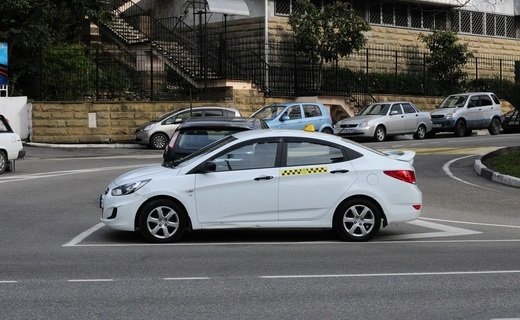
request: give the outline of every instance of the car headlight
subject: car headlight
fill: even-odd
[[[150,124],[146,126],[143,130],[143,131],[147,131],[151,129],[154,125],[155,124]]]
[[[446,114],[445,117],[447,119],[453,119],[453,114]]]
[[[359,125],[359,127],[368,127],[370,126],[370,122],[366,120],[366,121],[361,122]]]
[[[136,191],[148,183],[152,179],[146,179],[148,180],[144,180],[136,182],[125,184],[112,189],[111,194],[112,196],[116,196],[127,195],[132,193]]]

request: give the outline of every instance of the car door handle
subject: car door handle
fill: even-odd
[[[260,176],[253,179],[256,181],[263,180],[268,180],[273,179],[273,176]]]
[[[345,169],[341,169],[339,170],[334,170],[329,172],[333,174],[340,173],[347,173],[350,171]]]

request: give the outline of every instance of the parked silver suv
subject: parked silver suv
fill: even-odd
[[[135,131],[136,142],[142,144],[148,145],[150,148],[159,149],[164,149],[170,140],[176,128],[186,119],[192,117],[198,117],[223,116],[232,117],[241,116],[240,112],[237,109],[212,106],[206,106],[204,107],[195,107],[191,109],[187,109],[175,110],[165,114],[158,118],[148,122],[138,127]]]
[[[500,102],[496,95],[490,92],[476,92],[474,93],[464,93],[451,95],[445,98],[438,108],[431,112],[432,124],[433,128],[431,134],[438,132],[452,132],[459,137],[471,135],[473,129],[488,129],[489,133],[493,135],[499,134],[501,129],[501,107]]]

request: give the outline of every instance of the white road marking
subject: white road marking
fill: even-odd
[[[164,280],[169,281],[189,280],[209,280],[212,278],[208,277],[176,277],[172,278],[164,278]]]
[[[61,246],[63,247],[69,247],[74,246],[76,245],[95,232],[100,229],[105,225],[101,222],[83,232],[77,236],[75,237],[67,243],[63,245]]]
[[[157,159],[162,158],[162,154],[159,155],[136,155],[114,156],[104,156],[82,157],[61,158],[57,158],[40,159],[38,160],[59,161],[82,160],[101,160],[122,159]]]
[[[444,222],[473,225],[488,226],[496,227],[511,228],[516,228],[520,229],[520,226],[514,225],[493,224],[487,223],[472,222],[464,221],[451,220],[439,219],[422,217],[419,219],[424,220],[437,221]]]
[[[457,177],[453,175],[449,167],[455,162],[459,160],[471,157],[473,157],[476,155],[470,155],[462,157],[451,160],[444,164],[442,168],[446,175],[453,179],[466,184],[480,188],[484,188],[483,189],[495,191],[494,189],[489,188],[475,184],[469,182]]]
[[[81,244],[79,243],[104,226],[103,222],[98,224],[83,232],[61,247],[70,247],[74,246],[87,247],[125,247],[148,246],[210,246],[233,245],[291,245],[314,244],[326,244],[345,243],[341,241],[325,241],[281,242],[246,242],[214,243],[164,243],[155,244],[151,243],[109,244]],[[417,220],[407,223],[409,224],[430,229],[441,230],[437,232],[430,232],[407,234],[388,236],[381,236],[380,238],[384,240],[396,240],[419,239],[427,238],[448,237],[477,234],[482,232],[467,229],[459,228],[421,220]],[[390,241],[372,241],[372,243],[381,243],[388,242]]]
[[[439,232],[419,233],[409,234],[405,234],[382,237],[380,238],[391,240],[398,240],[426,238],[447,237],[467,235],[478,234],[482,232],[472,230],[454,227],[426,221],[420,220],[416,220],[407,223],[409,224],[426,228],[431,229],[442,230]]]
[[[265,279],[283,279],[306,278],[345,278],[368,277],[391,277],[414,276],[428,276],[445,275],[449,276],[454,275],[482,275],[491,274],[489,275],[515,274],[520,273],[520,270],[496,270],[494,271],[466,271],[444,272],[428,272],[406,273],[391,273],[359,274],[334,274],[312,275],[282,275],[260,276],[260,278]]]
[[[82,169],[73,170],[59,171],[39,173],[20,175],[9,176],[0,178],[0,184],[3,183],[23,181],[30,180],[56,177],[60,176],[80,174],[97,172],[104,171],[114,170],[127,169],[147,166],[142,164],[140,165],[136,165],[116,166],[100,168]]]
[[[67,282],[112,282],[115,280],[113,279],[69,279],[71,280],[67,280]]]
[[[18,281],[8,280],[0,280],[0,284],[11,284],[18,283]]]

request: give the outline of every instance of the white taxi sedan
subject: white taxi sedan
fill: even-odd
[[[101,196],[102,222],[114,229],[140,232],[148,240],[154,242],[171,242],[179,240],[187,230],[238,228],[333,228],[343,240],[364,241],[372,238],[383,225],[414,220],[420,215],[422,204],[422,194],[416,184],[413,160],[415,153],[411,151],[382,153],[365,147],[337,136],[315,132],[288,130],[253,130],[228,136],[194,153],[169,167],[157,165],[141,168],[122,175],[111,182]]]

